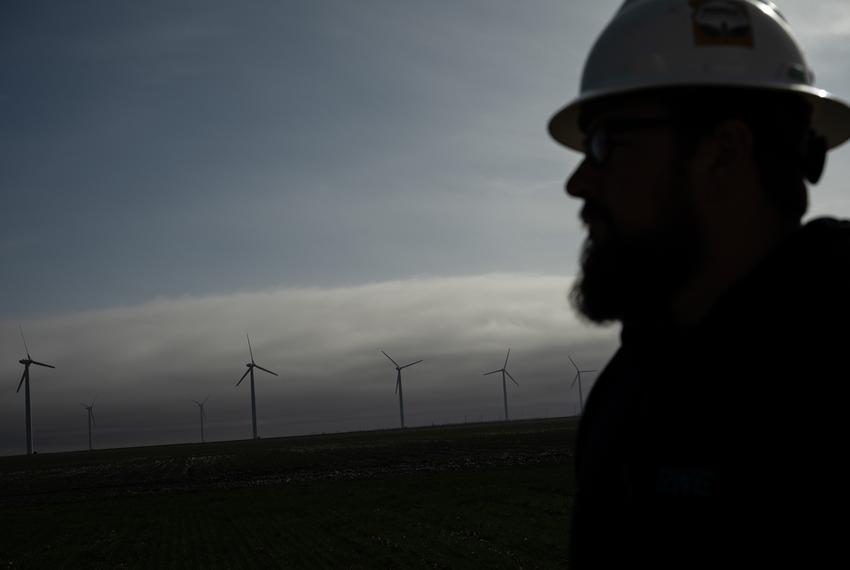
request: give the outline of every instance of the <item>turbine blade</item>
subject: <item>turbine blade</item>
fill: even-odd
[[[258,365],[255,365],[255,367],[268,373],[278,376],[278,374],[262,367]]]
[[[510,348],[508,348],[508,349],[504,365],[503,364],[503,368],[507,368],[506,367],[510,353]]]
[[[569,354],[568,357],[570,361],[576,370],[577,371],[579,371],[579,369],[575,362]]]
[[[203,401],[202,404],[204,404],[209,400],[210,396],[209,394]]]
[[[193,399],[190,401],[193,401],[196,405],[200,406],[203,405],[199,402]]]
[[[91,416],[93,426],[94,425],[96,425],[96,422],[95,417],[93,413],[93,410],[90,410],[89,412]]]
[[[423,360],[420,360],[413,362],[400,367],[401,369],[406,368],[422,362],[423,362]]]
[[[398,363],[391,358],[387,353],[382,350],[380,351],[397,367],[399,367]]]
[[[55,369],[55,366],[43,363],[36,361],[33,360],[32,363],[40,366],[51,368]]]
[[[247,333],[246,332],[246,337],[248,342],[250,357],[251,355],[251,362],[254,363],[254,359],[251,346],[250,339]]]
[[[397,394],[398,392],[399,387],[400,383],[400,377],[397,377],[397,381],[395,387],[394,394]]]
[[[520,385],[518,383],[511,374],[506,370],[505,371],[505,372],[510,379],[518,386]]]
[[[251,369],[249,368],[248,368],[240,379],[236,384],[237,387],[245,378],[249,373]]]
[[[598,372],[596,371],[598,370],[582,370],[579,372],[584,373]]]
[[[19,328],[22,339],[24,344],[28,359],[32,360],[31,359],[27,344],[25,338],[22,328],[22,324],[21,326],[19,322]]]
[[[23,383],[27,373],[25,369],[22,375],[21,379],[17,388],[16,393],[18,393]]]
[[[574,388],[576,383],[580,377],[580,373],[577,372],[576,376],[575,376],[571,386],[571,389]]]
[[[491,372],[485,373],[484,374],[485,376],[501,372],[501,368],[500,370],[495,370]]]

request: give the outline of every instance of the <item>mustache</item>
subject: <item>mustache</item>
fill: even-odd
[[[612,215],[603,208],[593,203],[585,202],[585,203],[580,212],[579,218],[585,226],[588,226],[595,223],[603,223],[609,226],[613,224]]]

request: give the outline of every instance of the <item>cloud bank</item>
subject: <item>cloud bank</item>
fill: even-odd
[[[395,427],[399,423],[394,369],[379,351],[384,350],[401,364],[424,358],[424,362],[403,372],[406,424],[413,425],[499,419],[502,414],[501,381],[481,374],[501,366],[508,346],[512,351],[508,367],[521,386],[508,385],[511,417],[573,415],[579,394],[570,387],[573,377],[567,357],[569,353],[587,368],[600,369],[617,345],[615,329],[590,327],[577,320],[566,300],[570,277],[520,274],[492,274],[466,277],[412,279],[338,288],[293,288],[194,298],[164,299],[137,306],[81,313],[23,323],[33,358],[56,365],[56,370],[32,368],[33,425],[36,450],[47,451],[85,447],[86,414],[79,404],[97,398],[95,444],[104,447],[190,441],[198,439],[197,410],[191,400],[209,396],[207,439],[236,439],[250,436],[250,398],[248,381],[235,388],[249,358],[245,335],[250,333],[256,362],[281,376],[256,374],[258,421],[261,436]],[[15,394],[24,354],[16,322],[0,322],[3,342],[0,363],[4,387],[0,392],[0,454],[20,453],[24,443],[24,393]]]

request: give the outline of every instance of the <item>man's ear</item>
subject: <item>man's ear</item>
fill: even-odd
[[[700,139],[691,162],[692,187],[696,189],[696,197],[706,207],[712,208],[717,207],[726,208],[733,204],[739,204],[751,194],[743,189],[760,186],[759,177],[754,154],[754,137],[752,129],[746,122],[736,119],[728,119],[720,123]]]

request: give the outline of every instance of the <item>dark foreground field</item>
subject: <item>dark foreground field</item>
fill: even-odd
[[[17,568],[565,568],[568,516],[572,486],[572,445],[576,423],[571,418],[274,439],[0,458],[0,569]]]

